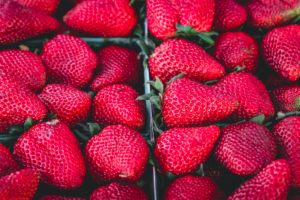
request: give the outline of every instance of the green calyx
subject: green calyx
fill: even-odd
[[[278,112],[277,115],[276,120],[279,121],[285,118],[292,116],[300,116],[300,112],[298,111],[295,111],[286,113],[280,112]]]
[[[242,66],[236,66],[233,71],[234,72],[240,72],[246,67],[244,66],[240,67]]]
[[[300,97],[298,97],[295,99],[294,108],[296,110],[300,110]]]
[[[96,123],[92,123],[91,122],[84,124],[78,123],[76,128],[72,129],[72,131],[79,140],[85,143],[89,141],[89,139],[98,134],[101,132],[101,127]]]

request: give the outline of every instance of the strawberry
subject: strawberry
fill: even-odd
[[[41,120],[46,116],[47,110],[42,101],[21,82],[17,78],[5,75],[0,75],[0,130],[0,134],[6,132],[14,125],[23,125],[27,118],[30,117],[35,121]]]
[[[17,164],[9,150],[9,149],[2,144],[0,142],[0,177],[2,177],[10,174],[17,171],[21,170],[21,167]]]
[[[259,49],[257,43],[253,37],[243,32],[239,31],[237,32],[226,32],[222,34],[215,40],[215,44],[212,50],[212,56],[221,64],[225,67],[226,71],[230,72],[234,71],[235,67],[240,66],[240,67],[245,66],[245,68],[241,71],[247,72],[254,73],[257,67],[258,62],[259,58]]]
[[[64,22],[69,26],[77,30],[82,31],[89,34],[102,37],[124,37],[129,36],[131,32],[137,23],[137,16],[134,8],[127,3],[126,4],[121,1],[114,1],[106,0],[104,1],[84,1],[77,5],[66,14],[63,18]]]
[[[0,200],[10,200],[8,199],[15,200],[31,200],[33,197],[38,187],[41,175],[38,171],[31,169],[23,169],[23,170],[15,172],[1,178],[0,179]]]
[[[125,126],[119,125],[113,125],[105,128],[97,135],[91,138],[86,145],[84,152],[87,159],[88,168],[91,175],[95,182],[99,183],[117,181],[125,180],[127,181],[134,182],[140,179],[145,170],[149,154],[147,144],[142,135],[138,132],[132,129]]]
[[[48,196],[44,196],[39,199],[40,200],[86,200],[83,198],[68,197],[57,196],[55,195],[46,195]]]
[[[0,0],[0,22],[1,26],[0,39],[0,45],[12,44],[26,39],[50,32],[55,30],[59,27],[59,23],[56,19],[41,12],[32,8],[26,7],[18,3],[11,0]]]
[[[48,110],[52,113],[57,113],[57,118],[61,120],[65,124],[71,127],[78,123],[84,122],[88,120],[89,112],[90,114],[91,101],[91,97],[87,92],[81,91],[74,87],[66,84],[48,84],[38,96],[46,106]]]
[[[148,199],[146,195],[142,189],[134,184],[114,182],[110,184],[105,186],[100,187],[93,192],[90,197],[89,200],[97,200],[101,199],[106,200],[112,199],[119,200],[146,200]]]
[[[169,81],[175,76],[183,72],[185,73],[183,77],[196,81],[204,82],[206,81],[218,79],[225,75],[225,70],[223,66],[222,66],[200,47],[200,46],[185,39],[171,39],[164,42],[158,47],[153,52],[149,59],[149,67],[151,75],[154,80],[156,76],[161,80],[164,85]]]
[[[266,63],[282,77],[289,81],[294,82],[300,78],[300,64],[298,63],[300,56],[300,25],[290,25],[284,27],[276,28],[272,30],[263,38],[261,46],[262,50],[262,55]]]
[[[85,86],[92,79],[93,75],[93,71],[97,65],[97,57],[96,55],[87,44],[86,42],[79,38],[72,36],[67,35],[59,34],[52,39],[45,43],[45,44],[40,55],[42,59],[46,66],[47,76],[49,83],[63,83],[71,85],[77,88],[81,88]]]
[[[300,153],[300,117],[296,116],[292,116],[284,119],[275,125],[272,130],[275,136],[278,145],[279,151],[280,156],[288,160],[290,164],[292,172],[292,186],[299,189],[300,187],[300,163],[299,159]]]
[[[202,0],[200,1],[194,0],[178,1],[164,0],[146,0],[147,13],[148,27],[151,33],[158,39],[165,40],[176,35],[176,24],[178,23],[182,25],[191,25],[196,31],[201,32],[205,32],[210,31],[213,21],[215,6],[214,0]]]
[[[225,195],[224,194],[219,188],[217,184],[211,179],[207,177],[198,177],[189,175],[187,176],[181,177],[177,179],[168,187],[164,196],[164,200],[197,200],[201,199],[206,200],[220,200],[225,199]]]
[[[11,74],[12,76],[17,77],[24,82],[27,87],[33,92],[37,93],[43,88],[46,83],[46,71],[41,58],[37,55],[31,52],[22,50],[11,49],[9,50],[0,51],[0,72],[7,74]]]
[[[95,77],[91,82],[90,89],[94,91],[99,91],[103,88],[109,85],[114,84],[127,84],[131,86],[137,86],[141,81],[141,77],[142,67],[138,59],[138,54],[134,51],[129,49],[116,46],[109,46],[99,51],[97,55],[98,57],[98,62],[97,73]]]
[[[275,112],[274,108],[267,90],[260,80],[258,80],[253,74],[248,73],[239,72],[241,73],[231,73],[225,76],[221,79],[215,84],[211,86],[211,88],[218,91],[229,95],[233,95],[237,99],[239,103],[237,110],[229,117],[229,120],[234,122],[242,120],[247,120],[258,115],[264,114],[266,121],[270,120],[274,116]]]
[[[233,0],[216,0],[215,5],[215,11],[213,27],[214,30],[227,31],[236,29],[243,25],[247,20],[247,14],[245,8],[241,5],[237,3]]]
[[[291,170],[289,164],[285,159],[279,159],[274,161],[269,164],[264,168],[255,176],[251,179],[247,181],[238,188],[227,200],[244,199],[251,199],[274,200],[282,200],[287,198],[287,196],[291,180]]]
[[[35,169],[41,172],[41,181],[46,184],[62,189],[73,189],[81,186],[86,173],[85,163],[77,139],[67,126],[58,120],[56,119],[37,124],[30,128],[27,132],[23,133],[14,145],[13,154],[22,167]]]
[[[272,72],[270,74],[268,70],[268,73],[265,74],[261,79],[261,80],[268,90],[269,89],[274,89],[288,84],[288,82],[282,77],[277,74],[278,73]]]
[[[232,124],[225,127],[221,129],[221,133],[217,145],[215,149],[214,156],[220,163],[230,170],[234,174],[246,176],[247,175],[254,175],[261,171],[265,166],[275,159],[277,152],[276,142],[274,137],[272,133],[264,126],[258,123],[253,121],[236,124]]]
[[[138,130],[142,129],[144,127],[145,121],[146,110],[144,101],[136,100],[139,95],[134,89],[129,86],[122,84],[117,84],[115,85],[110,85],[100,90],[94,98],[92,112],[92,116],[93,120],[103,126],[115,125],[119,124]]]
[[[60,0],[13,0],[27,7],[30,7],[40,11],[44,13],[49,15],[53,15],[56,11],[60,2]]]

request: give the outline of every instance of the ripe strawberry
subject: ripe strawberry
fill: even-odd
[[[1,178],[0,179],[0,200],[22,200],[31,200],[33,197],[38,187],[41,175],[38,171],[31,169],[23,169],[23,170],[15,172]]]
[[[135,10],[127,2],[126,4],[121,1],[114,1],[106,0],[104,1],[84,1],[77,5],[66,14],[63,19],[66,24],[72,28],[81,31],[85,32],[92,35],[104,37],[122,37],[129,36],[131,32],[137,23],[137,16]]]
[[[215,44],[212,50],[212,54],[215,59],[221,64],[225,67],[226,71],[230,72],[234,71],[234,67],[241,66],[239,67],[246,66],[242,71],[247,72],[254,73],[257,67],[258,62],[259,58],[259,49],[257,43],[253,37],[243,32],[240,31],[236,32],[226,32],[222,34],[215,40]]]
[[[198,177],[189,175],[187,176],[181,177],[175,180],[167,189],[164,198],[164,200],[197,200],[201,199],[206,200],[220,200],[225,199],[225,195],[224,194],[219,188],[217,184],[211,179],[207,177]]]
[[[118,84],[114,85],[110,85],[104,88],[98,92],[94,99],[93,103],[92,114],[93,120],[103,126],[115,125],[119,124],[138,130],[142,129],[145,123],[146,110],[144,101],[140,100],[135,100],[139,95],[134,89],[129,86],[122,84]]]
[[[9,150],[9,149],[2,144],[0,142],[0,177],[2,177],[10,174],[17,171],[21,170],[21,167],[17,164]]]
[[[89,94],[83,91],[81,91],[74,87],[66,84],[48,84],[38,96],[46,106],[50,113],[57,113],[57,118],[61,120],[65,124],[71,127],[78,123],[84,122],[88,120],[88,117],[90,112],[91,102],[91,98]]]
[[[275,136],[278,145],[280,156],[288,160],[290,164],[292,172],[292,186],[296,188],[300,188],[300,163],[299,159],[300,153],[300,117],[296,116],[292,116],[284,119],[278,123],[273,127],[273,132]]]
[[[170,128],[183,127],[195,127],[213,123],[219,121],[228,117],[235,111],[238,106],[237,100],[230,95],[224,94],[215,90],[210,87],[194,81],[184,78],[180,78],[170,83],[165,90],[162,102],[162,114],[165,121],[166,126]]]
[[[43,88],[46,83],[46,71],[41,58],[37,55],[31,52],[22,50],[11,49],[9,50],[0,51],[0,72],[7,74],[11,74],[12,76],[17,77],[24,82],[29,89],[33,92],[39,92]]]
[[[245,8],[241,5],[237,3],[233,0],[216,0],[215,5],[215,13],[213,27],[214,30],[218,30],[225,31],[234,30],[238,28],[244,24],[247,20],[247,14]]]
[[[271,73],[269,72],[265,74],[264,75],[261,79],[261,80],[268,90],[269,89],[274,89],[288,84],[288,82],[283,78],[276,73],[271,72]]]
[[[190,25],[199,32],[205,32],[210,31],[212,26],[215,8],[215,4],[214,0],[202,0],[200,1],[194,0],[178,1],[164,0],[146,0],[147,13],[148,27],[151,33],[157,38],[162,40],[166,40],[167,38],[175,36],[176,28],[176,23],[183,25]]]
[[[55,118],[55,120],[39,123],[30,128],[30,130],[22,134],[21,136],[14,145],[13,154],[22,167],[35,169],[41,172],[41,181],[46,184],[62,189],[72,189],[80,187],[82,185],[86,170],[85,163],[77,139],[67,126]]]
[[[284,27],[276,28],[272,30],[263,38],[261,46],[262,50],[262,54],[264,59],[266,63],[282,77],[292,82],[300,78],[300,66],[299,62],[300,56],[300,25],[290,25]]]
[[[0,39],[0,45],[12,44],[26,39],[50,32],[55,30],[59,27],[59,23],[56,19],[41,12],[32,8],[26,7],[16,2],[9,0],[0,0],[0,22],[1,26]]]
[[[83,198],[68,197],[57,196],[55,195],[46,195],[48,196],[44,196],[39,199],[40,200],[86,200]]]
[[[247,181],[238,188],[227,200],[244,199],[253,199],[274,200],[282,200],[287,198],[287,196],[291,180],[291,170],[289,164],[285,159],[279,159],[272,162],[264,168],[264,169],[251,179]]]
[[[85,147],[85,151],[84,152],[87,159],[88,168],[91,175],[94,180],[98,183],[117,181],[124,180],[134,182],[140,179],[145,170],[149,154],[147,144],[142,135],[138,132],[130,128],[120,125],[113,125],[105,128],[99,134],[95,136],[90,139]]]
[[[30,7],[40,11],[44,13],[49,15],[53,15],[56,11],[58,7],[60,0],[13,0],[27,7]]]
[[[274,137],[272,133],[264,126],[258,123],[253,121],[237,124],[232,124],[225,127],[221,129],[220,138],[215,149],[214,155],[216,159],[233,173],[239,175],[254,175],[261,171],[265,166],[275,159],[277,152],[276,142]]]
[[[27,118],[30,117],[35,121],[42,120],[46,116],[47,110],[41,100],[23,84],[15,78],[10,76],[2,75],[0,73],[0,130],[0,134],[6,132],[10,129],[12,125],[23,125]]]
[[[267,121],[271,119],[274,115],[275,111],[270,98],[268,92],[262,82],[258,80],[255,76],[249,73],[245,73],[239,72],[241,73],[231,73],[225,76],[221,79],[215,84],[211,86],[211,88],[220,92],[225,93],[229,95],[233,95],[237,99],[239,103],[237,110],[229,117],[229,120],[236,122],[242,120],[247,120],[258,115],[264,114],[266,118],[264,119]]]
[[[141,81],[142,73],[142,67],[138,59],[138,54],[134,51],[129,49],[116,46],[109,46],[99,51],[98,55],[98,62],[97,73],[95,77],[92,81],[90,86],[91,90],[95,91],[99,91],[103,88],[109,85],[114,84],[127,84],[131,86],[137,86]]]
[[[193,173],[199,168],[200,164],[202,164],[207,160],[213,149],[215,143],[219,136],[220,132],[219,127],[215,126],[209,126],[207,127],[185,128],[176,128],[170,129],[162,133],[157,139],[155,148],[154,153],[155,158],[160,166],[160,171],[165,174],[168,172],[178,175]]]
[[[89,200],[97,200],[101,199],[106,200],[110,199],[123,200],[146,200],[148,199],[146,195],[142,189],[134,184],[114,182],[110,184],[105,186],[100,187],[93,192],[90,197]]]
[[[154,80],[156,76],[161,80],[164,85],[174,77],[184,72],[184,77],[196,81],[204,82],[206,81],[218,79],[225,75],[225,70],[223,66],[222,66],[200,47],[196,44],[184,39],[171,39],[166,41],[156,48],[152,54],[149,59],[149,67],[151,75]]]
[[[45,43],[45,44],[40,55],[42,59],[46,66],[47,76],[49,83],[63,83],[71,85],[77,88],[82,88],[92,79],[93,75],[93,71],[97,65],[97,57],[96,55],[87,44],[86,42],[79,38],[67,35],[59,34],[52,39]]]

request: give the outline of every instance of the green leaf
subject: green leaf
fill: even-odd
[[[187,34],[191,32],[190,31],[192,30],[192,27],[189,25],[184,25],[184,26],[180,24],[176,23],[177,32],[175,33],[179,32],[180,34],[182,32]]]
[[[145,70],[148,66],[148,60],[150,59],[146,58],[143,60],[143,67]]]
[[[291,24],[299,24],[300,22],[300,14],[296,19],[295,18]]]
[[[147,182],[143,180],[142,181],[141,179],[137,181],[136,184],[138,186],[142,188],[143,187],[147,184]]]
[[[155,143],[153,141],[149,140],[148,139],[147,143],[150,148],[153,149],[155,148]]]
[[[150,93],[142,95],[135,99],[138,100],[150,100],[151,97],[156,96],[153,92],[152,90]]]
[[[176,179],[180,177],[170,172],[167,172],[166,174],[169,180],[172,182]]]
[[[76,129],[73,129],[72,131],[76,137],[80,140],[84,142],[87,142],[89,139],[90,138],[86,136]]]
[[[270,122],[267,122],[263,124],[265,127],[268,127],[272,125],[274,123]]]
[[[204,176],[205,175],[204,171],[204,167],[202,163],[201,163],[199,168],[195,173],[200,176]]]
[[[265,119],[265,115],[261,114],[263,115],[259,115],[254,117],[249,120],[249,121],[253,121],[259,123],[259,124],[263,124],[263,123]]]
[[[70,31],[68,30],[63,33],[63,34],[70,35]]]
[[[155,86],[154,87],[162,94],[164,90],[164,88],[162,83],[160,79],[156,76],[155,79],[156,77]]]
[[[147,45],[144,41],[140,40],[138,41],[137,42],[137,43],[141,49],[145,56],[146,55],[147,57],[151,57],[150,56],[153,51],[153,49],[151,49],[151,47]]]
[[[149,99],[151,104],[160,106],[160,100],[161,100],[159,96],[153,96]]]
[[[239,72],[243,70],[245,67],[246,66],[239,67],[241,66],[236,66],[233,71],[235,72]]]
[[[24,131],[24,127],[19,125],[15,125],[10,128],[8,133],[10,134],[8,135],[19,135],[23,133]]]
[[[148,160],[148,164],[150,164],[156,168],[157,168],[157,165],[154,159],[153,158],[149,158]]]
[[[146,39],[145,40],[148,45],[152,50],[153,51],[154,50],[156,46],[154,42],[148,37],[146,35]]]
[[[220,128],[222,128],[231,124],[226,123],[218,122],[213,124],[214,125],[215,125],[219,127]]]
[[[129,4],[130,6],[133,5],[133,4],[135,1],[136,0],[131,0]]]
[[[220,35],[216,32],[214,31],[210,31],[212,32],[202,32],[200,33],[210,37],[212,36],[216,36]]]
[[[99,134],[101,130],[101,127],[96,123],[87,123],[88,127],[89,125],[90,132],[92,137],[95,135]]]
[[[96,96],[97,92],[93,91],[89,91],[88,93],[93,100],[95,96]]]
[[[90,127],[89,126],[84,124],[78,123],[78,125],[83,129],[81,130],[88,133],[89,136],[91,134],[90,129]]]
[[[207,44],[212,45],[214,45],[214,40],[208,36],[201,33],[198,34],[198,35],[201,39],[201,40]]]
[[[33,121],[31,117],[28,117],[24,124],[24,131],[28,131],[33,125]]]
[[[217,80],[210,80],[212,81],[208,81],[203,84],[207,85],[211,85],[219,81]]]
[[[280,120],[286,118],[286,117],[295,116],[300,116],[300,112],[298,111],[293,111],[291,112],[286,113],[280,112],[278,112],[277,115],[276,120]]]
[[[133,34],[139,37],[139,38],[143,38],[143,30],[140,24],[137,24],[133,30],[132,33]],[[131,0],[134,1],[136,0]]]
[[[172,82],[175,80],[183,77],[184,73],[182,73],[172,78],[167,84],[167,86]]]

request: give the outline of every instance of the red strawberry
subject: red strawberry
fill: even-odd
[[[16,2],[9,0],[0,0],[0,22],[1,26],[0,39],[0,45],[12,44],[17,42],[43,34],[56,30],[59,26],[59,22],[52,17],[32,8],[26,7]]]
[[[67,35],[60,34],[54,37],[53,39],[46,42],[44,46],[40,55],[42,59],[46,66],[48,82],[53,83],[63,83],[71,85],[77,88],[82,88],[92,79],[93,75],[93,71],[97,65],[97,57],[96,55],[87,44],[86,42],[79,38]]]
[[[280,156],[288,160],[290,164],[292,172],[292,186],[296,188],[300,188],[300,163],[299,159],[300,155],[300,117],[296,116],[292,116],[284,119],[278,123],[273,127],[273,132],[277,141],[279,150]]]
[[[267,72],[269,73],[264,74],[264,75],[261,79],[261,80],[268,90],[269,89],[274,89],[288,84],[288,82],[283,78],[276,73],[275,72],[273,73],[269,71]]]
[[[39,92],[43,88],[46,83],[46,71],[42,61],[40,57],[32,52],[21,50],[12,49],[8,50],[0,51],[0,72],[4,72],[6,74],[10,74],[18,78],[23,81],[32,92]]]
[[[17,171],[21,170],[21,167],[17,164],[9,150],[9,149],[2,144],[0,142],[0,177],[2,177],[10,174]]]
[[[221,79],[215,84],[211,86],[211,88],[220,92],[230,95],[232,95],[238,100],[239,104],[237,110],[228,118],[232,121],[237,121],[250,119],[258,115],[264,114],[266,121],[270,120],[274,115],[275,111],[271,101],[269,94],[262,82],[258,80],[255,76],[249,73],[245,73],[239,72],[241,73],[231,73],[225,76]]]
[[[44,13],[49,15],[53,15],[56,11],[58,7],[60,0],[13,0],[25,6],[33,8],[38,10]]]
[[[290,186],[291,178],[291,170],[288,162],[284,159],[280,159],[272,162],[268,165],[258,174],[240,186],[227,200],[246,199],[252,199],[273,200],[283,200],[287,198],[288,191]]]
[[[0,134],[6,132],[10,129],[12,125],[23,125],[27,118],[30,117],[35,121],[42,120],[46,116],[47,110],[42,102],[37,95],[32,92],[23,84],[17,80],[13,77],[0,74]]]
[[[244,123],[236,124],[232,124],[225,127],[221,130],[220,138],[215,149],[214,155],[216,159],[233,173],[239,175],[254,175],[261,171],[265,166],[275,159],[277,152],[276,142],[274,137],[272,133],[264,126],[256,122],[250,121]]]
[[[149,67],[152,78],[155,79],[156,76],[161,80],[164,85],[174,77],[184,72],[184,77],[196,81],[204,82],[206,81],[218,79],[225,75],[225,69],[205,51],[201,47],[196,44],[184,39],[171,39],[166,41],[156,48],[152,54],[149,59]]]
[[[74,87],[66,84],[48,84],[38,96],[46,106],[51,113],[57,113],[57,118],[61,120],[66,125],[71,127],[78,123],[84,122],[88,120],[91,104],[91,98],[89,94],[83,91],[81,91]]]
[[[215,40],[215,44],[212,50],[213,57],[225,67],[226,71],[230,72],[234,71],[234,67],[241,66],[239,67],[246,66],[242,71],[247,72],[254,73],[257,67],[258,62],[259,58],[259,49],[257,44],[255,40],[249,35],[243,32],[240,31],[236,32],[227,32],[222,34]]]
[[[105,128],[97,135],[90,139],[85,147],[85,151],[84,152],[87,159],[89,172],[90,172],[93,179],[98,183],[125,180],[129,181],[134,182],[140,179],[145,170],[149,154],[147,144],[142,135],[138,132],[130,128],[120,125],[113,125]]]
[[[139,95],[134,89],[129,86],[122,84],[118,84],[114,85],[110,85],[104,88],[98,92],[94,99],[93,103],[92,114],[93,120],[103,126],[115,125],[120,124],[138,130],[142,129],[145,123],[146,110],[144,101],[140,100],[135,100]]]
[[[238,28],[244,24],[247,20],[247,14],[245,8],[241,5],[237,3],[233,0],[216,0],[215,5],[215,13],[213,27],[214,30],[220,30],[225,31],[234,30]]]
[[[142,67],[138,59],[138,54],[134,51],[129,49],[116,46],[109,46],[99,51],[98,55],[98,65],[97,74],[92,81],[90,86],[91,90],[95,91],[99,91],[103,88],[109,85],[114,84],[127,84],[131,86],[137,86],[141,81],[141,75]]]
[[[98,199],[107,200],[111,199],[120,200],[146,200],[148,199],[146,195],[143,190],[139,187],[133,184],[123,183],[114,182],[110,184],[105,186],[100,187],[93,192],[90,197],[89,200],[100,200]]]
[[[298,80],[300,77],[300,66],[299,62],[300,56],[300,25],[290,25],[284,27],[276,28],[272,30],[263,38],[261,46],[262,50],[262,54],[264,59],[266,63],[282,77],[292,82]]]
[[[55,195],[47,195],[49,196],[44,196],[39,199],[40,200],[86,200],[83,198],[68,197],[57,196]]]
[[[169,0],[147,0],[146,3],[147,9],[147,13],[148,27],[150,31],[155,37],[159,39],[164,40],[170,37],[175,36],[176,28],[176,23],[183,25],[190,25],[199,32],[205,32],[210,31],[213,21],[215,6],[214,0],[200,0],[202,1],[194,0],[187,0],[183,1],[179,0],[175,1]]]
[[[176,128],[170,129],[162,133],[157,139],[155,148],[154,153],[155,158],[159,164],[161,172],[165,174],[168,172],[178,175],[193,173],[198,169],[201,163],[203,164],[208,158],[212,151],[215,143],[219,136],[220,132],[219,127],[215,126],[207,126],[209,127],[185,128]]]
[[[41,181],[46,184],[62,189],[71,189],[81,187],[86,171],[85,163],[77,139],[67,126],[55,118],[55,120],[39,123],[30,128],[30,130],[22,134],[15,144],[14,147],[13,154],[22,167],[35,169],[41,172]]]
[[[197,200],[201,199],[206,200],[220,200],[225,199],[225,195],[224,194],[219,188],[217,184],[211,179],[207,177],[198,177],[189,175],[187,176],[181,177],[177,179],[168,187],[164,196],[164,200]]]
[[[163,117],[165,121],[166,126],[170,128],[183,127],[195,127],[216,122],[226,118],[232,114],[236,109],[238,105],[237,100],[233,97],[229,95],[224,94],[215,90],[210,87],[185,78],[181,78],[170,83],[167,87],[164,93],[162,104],[162,111]]]
[[[40,179],[40,174],[38,171],[31,169],[23,169],[23,170],[15,172],[1,178],[0,179],[0,200],[31,200],[33,197],[38,187]]]
[[[85,32],[89,34],[104,37],[122,37],[129,36],[131,32],[135,26],[137,22],[137,16],[135,10],[127,2],[126,4],[120,1],[114,1],[107,0],[103,1],[84,1],[77,5],[66,14],[63,19],[66,24],[72,28],[81,31]]]

